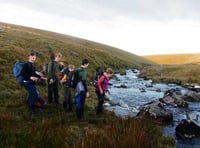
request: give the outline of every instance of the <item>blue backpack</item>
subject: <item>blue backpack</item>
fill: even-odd
[[[23,77],[21,74],[22,69],[26,62],[22,62],[18,61],[20,62],[16,62],[13,69],[13,74],[16,79],[17,82],[22,85],[23,83],[24,78]]]

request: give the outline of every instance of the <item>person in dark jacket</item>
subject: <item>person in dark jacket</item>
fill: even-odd
[[[23,85],[28,92],[28,98],[27,102],[28,102],[29,113],[32,115],[36,113],[35,110],[36,105],[35,107],[36,102],[40,99],[40,98],[38,94],[38,91],[35,85],[35,82],[40,78],[46,79],[41,76],[42,75],[37,74],[34,66],[34,63],[36,59],[36,52],[33,50],[32,49],[28,56],[28,62],[26,62],[22,69],[21,74],[22,75],[24,79],[23,81]]]
[[[103,106],[105,94],[106,90],[107,92],[107,88],[109,81],[109,80],[113,75],[113,70],[110,68],[108,68],[104,74],[100,76],[99,80],[98,78],[96,93],[98,98],[98,103],[96,111],[97,116],[98,115],[103,113]]]
[[[59,104],[59,94],[58,92],[59,76],[60,71],[64,68],[64,66],[62,62],[60,62],[62,55],[61,53],[56,53],[55,55],[53,54],[51,58],[51,60],[48,65],[47,77],[48,79],[48,103],[50,104],[54,102],[54,103]]]

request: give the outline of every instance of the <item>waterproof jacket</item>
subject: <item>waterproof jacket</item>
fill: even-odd
[[[21,74],[23,77],[25,81],[33,81],[29,78],[32,76],[36,77],[41,78],[41,76],[37,74],[33,63],[29,62],[26,62],[23,67],[21,73]]]
[[[100,91],[100,87],[103,91],[104,93],[107,89],[107,85],[108,87],[109,80],[104,73],[99,79],[97,83],[97,84]]]
[[[59,73],[62,69],[63,67],[57,62],[53,60],[51,61],[50,61],[48,65],[47,76],[48,79],[53,79],[53,80],[57,79],[58,80]]]

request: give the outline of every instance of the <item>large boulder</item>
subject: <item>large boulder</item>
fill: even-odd
[[[116,85],[113,87],[118,88],[126,88],[128,87],[124,84],[119,84],[121,85]]]
[[[120,75],[126,75],[126,71],[122,71],[124,72],[120,72]]]
[[[169,96],[165,96],[165,97],[159,99],[159,101],[166,104],[175,106],[175,99],[173,97]]]
[[[192,120],[184,119],[181,121],[182,122],[178,124],[175,129],[175,133],[177,137],[180,137],[184,139],[190,139],[195,137],[199,137],[200,135],[200,127]]]
[[[125,104],[123,100],[121,100],[113,99],[109,101],[109,104],[112,106],[119,106],[123,108],[127,108],[128,110],[129,106],[126,104]]]
[[[188,103],[186,101],[185,102],[183,98],[184,96],[180,93],[182,92],[178,89],[172,89],[170,90],[169,90],[164,93],[164,97],[160,99],[159,100],[164,103],[172,105],[176,104],[178,107],[188,107]]]
[[[155,122],[156,123],[162,125],[169,125],[173,120],[173,114],[168,110],[167,110],[164,108],[162,103],[158,101],[153,101],[151,102],[141,106],[139,110],[140,110],[137,115],[137,117],[145,117],[153,119]]]
[[[184,96],[178,95],[173,95],[172,98],[174,98],[174,103],[179,107],[184,107],[182,108],[187,107],[189,106],[187,102],[183,100],[182,96],[183,97]]]
[[[173,89],[167,90],[164,94],[164,96],[169,96],[178,95],[182,95],[181,90],[177,88],[178,89]]]
[[[191,90],[191,91],[200,92],[200,85],[196,84],[190,84],[192,83],[188,84],[185,84],[184,87],[185,87]]]
[[[184,119],[176,126],[175,131],[176,136],[180,137],[184,139],[190,139],[194,137],[200,137],[200,116],[199,112],[193,111],[191,112],[186,112],[186,115],[187,119]]]
[[[183,97],[184,100],[192,102],[200,102],[200,93],[199,93],[195,91],[188,91]]]

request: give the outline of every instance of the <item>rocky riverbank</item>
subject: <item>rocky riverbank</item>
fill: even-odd
[[[132,71],[127,69],[126,74],[121,75],[116,73],[116,78],[111,81],[112,84],[109,89],[111,94],[108,94],[110,100],[108,105],[107,103],[107,109],[115,112],[115,114],[124,118],[128,116],[146,117],[154,119],[155,122],[168,128],[167,134],[174,136],[176,138],[180,137],[185,138],[192,138],[199,137],[199,133],[198,124],[195,124],[198,126],[189,126],[193,124],[188,124],[188,128],[191,132],[184,131],[185,126],[179,126],[184,121],[192,121],[187,115],[192,115],[196,117],[200,114],[199,109],[196,107],[199,106],[200,96],[198,87],[189,87],[187,88],[179,85],[173,84],[155,83],[151,80],[146,80],[138,77],[140,72],[136,70]],[[199,121],[195,119],[194,121]],[[179,128],[175,128],[178,126]]]

